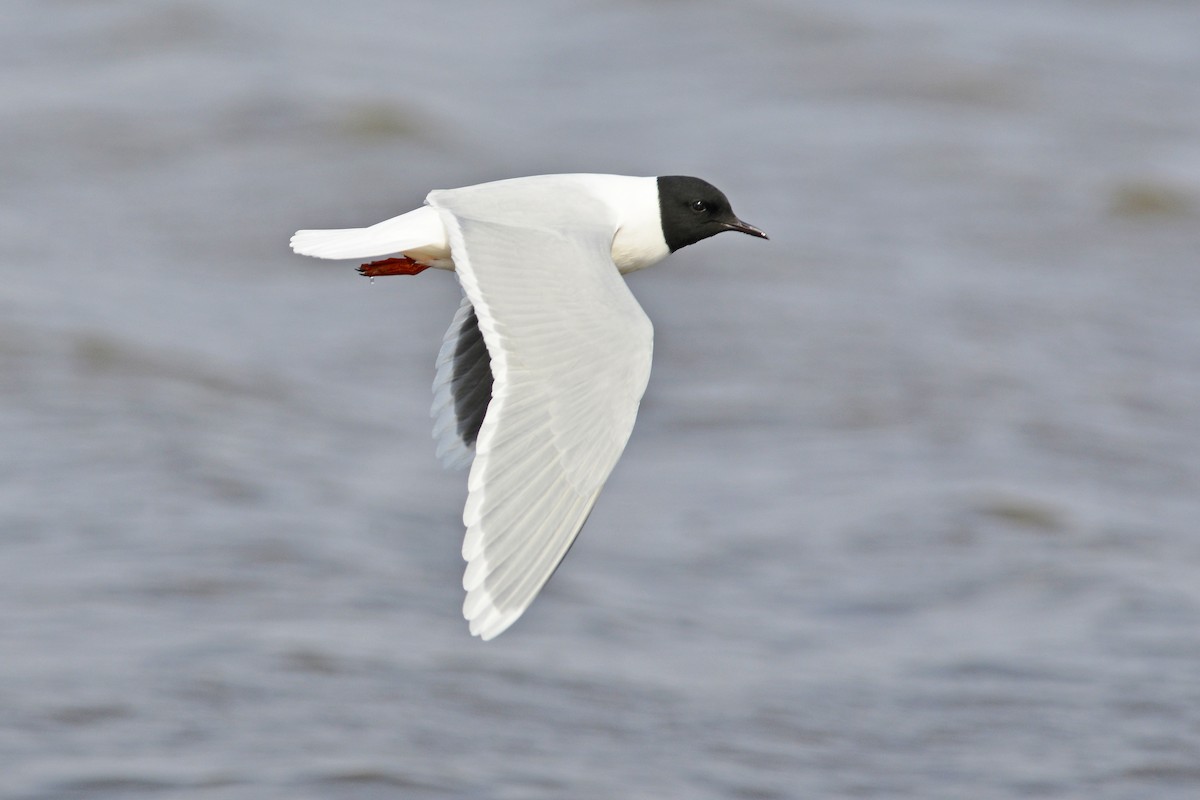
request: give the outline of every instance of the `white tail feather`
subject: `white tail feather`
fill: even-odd
[[[298,254],[321,258],[337,259],[344,258],[361,258],[376,254],[369,245],[371,240],[364,234],[366,229],[355,229],[323,230],[300,230],[292,237],[290,243],[292,250]]]
[[[448,251],[444,228],[436,211],[427,205],[415,210],[368,227],[324,230],[300,230],[291,239],[291,249],[298,254],[327,259],[359,259],[418,250],[434,254]]]

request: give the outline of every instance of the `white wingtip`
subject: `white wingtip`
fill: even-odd
[[[469,631],[472,636],[477,636],[483,641],[489,641],[495,638],[512,626],[522,615],[526,609],[525,607],[507,611],[500,611],[494,604],[490,593],[481,587],[468,593],[464,606],[464,616],[469,624]]]

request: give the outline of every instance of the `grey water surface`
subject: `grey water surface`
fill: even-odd
[[[8,0],[0,33],[0,790],[3,800],[322,798],[1197,798],[1200,785],[1200,5],[1186,1],[1017,0],[487,3]],[[771,242],[722,235],[629,280],[657,327],[655,369],[634,436],[577,547],[524,619],[493,643],[472,640],[460,615],[462,475],[437,468],[427,411],[434,356],[459,291],[448,273],[364,281],[349,264],[294,257],[285,244],[295,228],[364,225],[419,205],[427,191],[516,175],[569,171],[702,175],[726,190],[738,214],[772,234]]]

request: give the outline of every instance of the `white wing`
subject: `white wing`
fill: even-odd
[[[466,560],[464,613],[473,634],[489,640],[502,632],[524,612],[568,551],[629,438],[649,375],[652,350],[652,327],[610,258],[615,223],[608,207],[574,184],[547,191],[536,185],[496,188],[486,186],[432,193],[427,202],[441,210],[459,280],[475,312],[489,355],[493,377],[492,398],[478,434],[463,518],[467,529],[462,552]]]

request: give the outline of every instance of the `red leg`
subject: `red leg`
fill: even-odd
[[[430,267],[405,256],[400,258],[393,257],[380,260],[361,265],[357,270],[362,276],[373,277],[392,275],[416,275]]]

